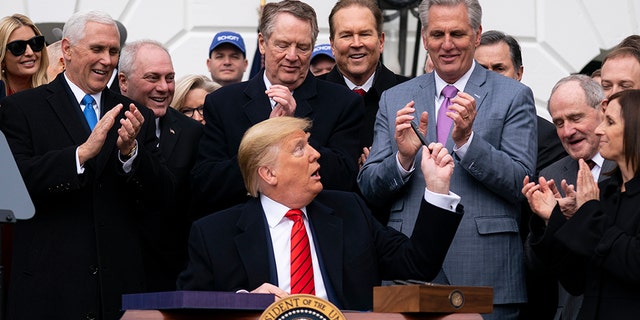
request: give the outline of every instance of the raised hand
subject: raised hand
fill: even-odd
[[[102,148],[106,139],[108,132],[114,124],[117,116],[122,108],[122,104],[119,104],[104,114],[97,123],[92,132],[86,141],[78,147],[78,156],[80,164],[81,165],[98,154]]]
[[[461,146],[466,143],[471,135],[476,114],[476,103],[474,98],[470,95],[464,92],[458,92],[456,96],[452,100],[453,105],[449,106],[449,110],[446,115],[453,120],[452,138],[456,146]]]
[[[539,178],[539,184],[529,181],[529,176],[525,176],[523,180],[523,187],[521,191],[522,193],[527,199],[531,209],[535,213],[546,222],[547,224],[553,210],[557,203],[557,199],[544,176]]]
[[[431,192],[443,194],[448,194],[449,192],[450,179],[453,173],[454,167],[454,162],[452,157],[444,146],[440,143],[432,143],[427,147],[423,147],[422,156],[421,169],[424,176],[426,188]]]
[[[129,107],[130,109],[125,112],[125,118],[120,119],[120,127],[118,131],[117,147],[122,155],[129,155],[136,145],[136,140],[137,136],[141,129],[141,127],[144,122],[144,117],[132,102]]]
[[[575,186],[567,183],[564,178],[561,182],[561,186],[565,194],[565,198],[561,196],[557,197],[560,208],[564,216],[568,219],[572,217],[575,213],[577,211],[576,198]]]
[[[585,202],[592,200],[599,200],[599,189],[597,184],[594,179],[589,167],[583,159],[579,159],[579,169],[577,179],[576,204],[577,208],[581,207]]]
[[[422,145],[419,139],[411,127],[411,123],[414,119],[415,107],[414,109],[415,102],[411,101],[405,105],[406,106],[397,111],[395,125],[396,125],[395,136],[396,143],[398,147],[398,159],[400,163],[405,170],[409,170],[413,163],[416,155]],[[428,117],[427,112],[423,112],[420,116],[420,122],[419,129],[425,134],[428,122]]]
[[[286,86],[280,85],[273,85],[265,91],[268,97],[276,102],[276,104],[272,110],[270,118],[274,117],[285,116],[294,116],[296,108],[296,102],[292,95],[291,91]]]

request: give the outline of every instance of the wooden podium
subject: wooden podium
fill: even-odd
[[[174,311],[146,310],[127,310],[121,320],[205,320],[218,319],[241,320],[258,320],[262,313],[258,311],[231,311],[209,310],[205,312],[189,312],[173,310]],[[457,313],[449,314],[427,313],[407,313],[409,314],[395,313],[361,312],[348,311],[342,311],[345,316],[346,320],[482,320],[480,314]]]
[[[469,313],[491,313],[493,310],[493,289],[488,287],[455,286],[434,284],[430,283],[426,284],[398,285],[374,287],[374,303],[373,310],[376,312],[399,312],[406,313],[410,312]]]
[[[121,320],[194,320],[217,319],[257,320],[274,309],[274,296],[270,294],[251,294],[219,292],[176,291],[174,292],[165,292],[134,294],[123,295],[122,303],[125,313]],[[441,320],[481,320],[482,318],[479,313],[471,313],[461,310],[457,313],[447,309],[445,312],[432,310],[431,312],[406,310],[400,311],[379,311],[374,308],[374,312],[346,311],[336,309],[337,313],[342,312],[345,320]],[[277,302],[279,303],[298,296],[307,296],[308,300],[312,299],[336,307],[327,301],[314,296],[304,295],[294,295]],[[374,287],[374,306],[377,299],[387,299],[387,291],[379,291],[377,296]],[[399,286],[401,291],[413,292],[416,286]],[[297,311],[304,308],[301,303],[300,309],[291,309]],[[405,299],[411,296],[404,294]],[[419,295],[424,293],[418,290]]]

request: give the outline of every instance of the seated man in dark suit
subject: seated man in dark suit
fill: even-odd
[[[361,99],[344,87],[316,79],[309,71],[311,55],[318,32],[316,15],[312,7],[302,2],[294,1],[283,1],[276,3],[268,3],[263,9],[260,23],[259,48],[265,59],[265,68],[261,73],[246,82],[228,85],[208,95],[204,105],[205,131],[199,147],[199,154],[192,175],[193,191],[200,202],[195,215],[204,215],[248,200],[236,158],[239,143],[245,131],[251,126],[266,119],[284,115],[310,118],[314,122],[310,144],[322,154],[320,162],[323,168],[324,186],[328,189],[349,190],[353,187],[357,173],[358,145],[358,134],[364,107]]]
[[[178,288],[184,290],[201,290],[269,292],[279,297],[297,293],[314,294],[330,301],[342,309],[367,310],[372,308],[373,287],[379,285],[382,279],[417,279],[429,281],[436,276],[462,217],[463,210],[457,195],[449,192],[449,184],[453,169],[453,158],[441,144],[433,143],[428,147],[423,147],[421,167],[425,172],[426,188],[420,206],[414,234],[410,238],[377,222],[358,195],[340,191],[324,191],[320,178],[319,153],[309,143],[309,120],[291,117],[280,117],[267,120],[251,127],[242,139],[238,153],[238,159],[246,187],[253,198],[246,203],[211,215],[194,222],[189,241],[189,264],[178,280]],[[397,125],[397,133],[407,139],[418,139],[406,121]],[[297,212],[299,221],[291,221],[290,212]]]

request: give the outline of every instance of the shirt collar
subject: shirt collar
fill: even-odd
[[[268,223],[270,228],[272,228],[279,224],[285,217],[286,213],[293,208],[289,208],[277,202],[272,199],[261,193],[260,196],[260,201],[262,205]],[[308,220],[306,212],[306,207],[300,208],[303,214],[303,218]]]
[[[71,90],[75,97],[75,100],[80,104],[84,97],[87,93],[83,92],[83,90],[81,89],[67,77],[66,73],[64,73],[65,80],[66,80]],[[102,92],[100,90],[100,92],[90,95],[94,98],[96,106],[100,107],[99,106],[100,101]]]
[[[604,159],[599,152],[590,160],[593,160],[595,164],[601,168],[603,168],[602,167],[604,163]]]
[[[265,86],[266,89],[269,89],[272,85],[272,84],[269,80],[266,75],[266,71],[264,72],[263,73],[263,79]],[[270,104],[271,104],[271,108],[274,108],[276,104],[276,103],[273,99],[269,98]],[[294,92],[295,91],[291,91],[292,96]]]
[[[374,72],[367,80],[362,86],[358,86],[351,81],[345,76],[343,75],[346,84],[350,90],[354,90],[356,88],[361,88],[367,92],[371,89],[376,72]]]
[[[476,65],[475,60],[473,60],[471,68],[459,79],[456,82],[451,84],[446,82],[441,78],[439,76],[437,72],[438,71],[434,72],[435,80],[435,87],[436,91],[435,94],[436,98],[440,97],[441,93],[443,89],[446,85],[454,85],[460,92],[464,91],[464,87],[465,88]]]

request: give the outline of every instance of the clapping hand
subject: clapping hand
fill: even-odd
[[[523,183],[522,193],[527,199],[530,207],[534,213],[544,220],[545,224],[549,221],[552,212],[558,201],[556,197],[559,196],[553,180],[547,181],[544,177],[540,177],[538,184],[529,181],[529,176],[525,176]],[[549,185],[550,181],[554,187],[552,189]]]
[[[124,115],[125,117],[119,120],[121,126],[118,130],[117,146],[121,154],[126,155],[130,154],[136,145],[136,140],[138,133],[139,133],[144,122],[144,117],[132,102],[129,106],[129,110],[125,111]]]
[[[599,200],[599,188],[592,175],[589,167],[583,159],[579,159],[579,169],[577,179],[576,204],[577,208],[581,207],[585,202],[592,200]]]
[[[415,101],[411,101],[401,109],[397,111],[395,123],[396,128],[395,133],[395,138],[398,149],[398,159],[400,163],[405,170],[409,170],[413,164],[416,155],[422,145],[421,141],[411,127],[411,122],[415,118],[414,114],[416,110],[414,109]],[[423,112],[420,116],[419,123],[419,131],[426,132],[428,121],[428,116],[427,112]]]

